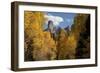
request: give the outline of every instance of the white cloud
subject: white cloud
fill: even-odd
[[[58,16],[54,16],[49,14],[44,15],[45,19],[46,17],[46,22],[45,23],[47,24],[49,20],[53,21],[54,25],[56,26],[60,24],[60,23],[64,21],[62,17]]]

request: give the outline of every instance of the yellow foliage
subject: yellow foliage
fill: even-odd
[[[55,41],[54,42],[53,38],[51,38],[50,32],[44,32],[44,39],[45,45],[49,48],[54,48],[55,50],[56,46]]]
[[[43,31],[42,27],[44,23],[44,14],[41,12],[37,12],[25,11],[25,40],[33,40],[32,41],[31,45],[33,46],[31,46],[33,49],[33,58],[35,58],[37,60],[42,59],[40,60],[44,59],[42,60],[48,59],[48,57],[47,55],[51,55],[49,58],[50,59],[52,59],[56,57],[55,53],[56,49],[55,41],[51,38],[51,36],[50,32]],[[25,44],[25,46],[28,50],[28,46],[27,48],[26,43]],[[26,42],[28,41],[24,41]],[[29,42],[28,44],[30,44]]]
[[[76,41],[74,34],[73,34],[69,36],[67,42],[70,43],[69,46],[75,48],[76,48],[77,39]]]
[[[66,32],[63,30],[61,30],[60,36],[58,42],[58,47],[57,45],[58,51],[58,59],[64,59],[71,58],[69,59],[75,58],[75,54],[76,50],[75,50],[77,45],[77,41],[75,35],[72,33],[69,34],[71,35],[66,35]]]
[[[38,60],[52,60],[56,58],[59,59],[64,59],[71,58],[69,59],[75,58],[76,49],[78,40],[79,40],[80,33],[82,30],[83,28],[84,30],[84,25],[82,25],[83,22],[82,21],[84,21],[84,16],[80,15],[77,17],[78,18],[74,20],[78,22],[75,22],[76,25],[73,26],[73,30],[72,28],[71,31],[67,31],[63,29],[61,29],[59,35],[58,33],[56,39],[50,36],[53,35],[48,31],[43,31],[42,26],[43,28],[44,22],[46,19],[44,17],[44,13],[42,12],[34,11],[36,12],[29,11],[25,11],[24,14],[25,18],[24,16],[25,20],[24,23],[25,29],[24,27],[25,31],[24,30],[25,34],[25,42],[24,44],[25,50],[32,48],[32,55],[33,59]],[[80,19],[81,17],[81,20]]]

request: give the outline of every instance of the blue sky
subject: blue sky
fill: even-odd
[[[47,15],[50,15],[56,17],[56,18],[59,17],[63,19],[63,21],[59,22],[59,23],[56,27],[58,26],[62,28],[68,27],[69,26],[70,28],[73,23],[74,17],[77,15],[74,13],[67,13],[55,12],[46,12]]]

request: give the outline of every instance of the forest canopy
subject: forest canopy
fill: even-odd
[[[70,28],[61,28],[56,29],[56,27],[54,25],[53,21],[50,20],[46,29],[43,28],[47,19],[45,17],[45,12],[33,11],[25,11],[24,14],[24,45],[24,51],[25,61],[34,61],[51,60],[60,60],[69,59],[90,58],[90,15],[88,14],[79,14],[78,12],[74,18],[74,20],[72,26],[70,27],[71,30],[68,29]]]

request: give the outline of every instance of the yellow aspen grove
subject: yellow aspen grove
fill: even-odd
[[[56,54],[55,53],[56,53],[56,45],[55,45],[55,41],[51,38],[51,36],[50,36],[50,32],[43,31],[42,26],[44,25],[44,16],[42,12],[31,12],[31,11],[25,11],[25,39],[26,40],[24,45],[25,45],[25,49],[29,49],[30,50],[29,48],[33,48],[31,49],[31,54],[33,58],[33,60],[48,60],[48,59],[54,59],[56,57]],[[26,52],[27,54],[30,53],[30,52],[27,53],[28,50],[26,50]],[[30,44],[30,40],[32,43]],[[30,47],[30,46],[32,46]],[[28,47],[29,46],[29,47]]]
[[[89,15],[85,14],[76,14],[76,15],[73,19],[73,24],[70,28],[69,26],[60,27],[64,25],[62,25],[57,27],[57,24],[55,27],[56,20],[52,21],[51,19],[52,19],[57,16],[53,16],[55,17],[48,15],[50,16],[44,16],[48,13],[37,11],[24,11],[24,43],[25,61],[33,61],[50,60],[58,60],[69,59],[73,59],[83,57],[90,57],[90,41],[90,37],[89,32],[90,34],[88,27],[89,29],[89,25],[85,25],[90,23],[86,23],[87,17],[89,17]],[[68,25],[67,22],[66,25]],[[47,18],[49,17],[50,19]],[[81,54],[82,53],[84,54]]]

